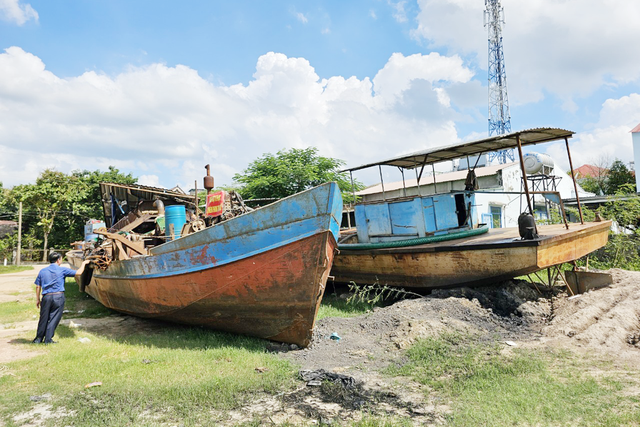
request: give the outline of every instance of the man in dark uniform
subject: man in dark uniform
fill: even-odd
[[[65,302],[64,289],[65,277],[74,277],[77,273],[81,273],[83,268],[77,271],[67,268],[61,267],[62,257],[58,252],[52,252],[48,258],[50,265],[40,271],[35,281],[36,289],[36,305],[40,310],[40,314],[36,337],[32,343],[40,343],[44,342],[45,344],[56,343],[52,339],[62,316]]]

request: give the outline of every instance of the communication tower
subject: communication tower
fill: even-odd
[[[502,38],[502,26],[504,22],[504,11],[499,0],[485,0],[484,26],[488,28],[488,106],[489,111],[488,126],[489,136],[502,134],[511,132],[511,127],[507,91],[507,85]],[[515,160],[513,149],[494,152],[489,154],[489,160],[498,159],[500,164]]]

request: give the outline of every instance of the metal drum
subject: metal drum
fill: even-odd
[[[175,239],[181,237],[181,231],[183,227],[186,222],[186,211],[184,205],[172,205],[165,207],[165,235],[168,241],[172,240],[172,235],[171,231],[173,228],[173,235]]]

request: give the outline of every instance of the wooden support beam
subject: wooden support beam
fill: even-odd
[[[93,232],[103,236],[117,243],[119,243],[137,253],[141,255],[147,255],[147,252],[144,246],[144,243],[140,241],[136,242],[132,242],[122,235],[117,233],[111,233],[103,229],[98,229]]]

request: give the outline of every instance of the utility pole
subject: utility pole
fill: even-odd
[[[22,203],[20,200],[19,204],[19,208],[18,235],[17,250],[16,265],[20,266],[21,261],[21,240],[22,218]]]
[[[485,0],[484,26],[488,28],[488,113],[488,128],[489,136],[505,134],[511,132],[510,116],[507,92],[507,84],[502,37],[502,26],[504,22],[504,10],[499,0]],[[489,161],[497,158],[500,164],[506,163],[508,159],[515,162],[514,149],[496,151],[489,154]]]

